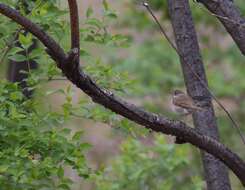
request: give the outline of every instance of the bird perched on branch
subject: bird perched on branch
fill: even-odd
[[[180,90],[174,90],[173,95],[172,93],[172,98],[173,110],[177,113],[181,115],[188,115],[194,112],[198,111],[202,111],[204,109],[196,105],[196,104],[191,97]]]

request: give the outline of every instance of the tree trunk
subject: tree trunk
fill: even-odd
[[[181,64],[186,85],[188,94],[196,101],[205,108],[203,111],[194,113],[193,116],[194,126],[204,134],[208,135],[216,139],[219,139],[218,130],[213,107],[210,95],[208,91],[204,86],[197,78],[194,73],[198,74],[202,81],[207,84],[204,66],[201,57],[197,38],[192,17],[188,0],[168,0],[168,6],[175,37],[178,51],[180,55]],[[201,153],[203,162],[205,175],[205,179],[207,183],[207,190],[230,190],[231,188],[227,170],[223,163],[222,163],[208,153],[202,151]]]

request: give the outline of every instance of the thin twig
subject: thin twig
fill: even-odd
[[[145,7],[151,15],[159,27],[161,32],[164,36],[175,51],[178,52],[176,45],[174,45],[174,44],[168,36],[163,27],[160,23],[156,16],[154,14],[152,10],[147,2],[143,2],[143,6],[145,6]]]

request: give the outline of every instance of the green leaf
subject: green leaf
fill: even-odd
[[[93,10],[91,6],[87,9],[86,14],[87,19],[88,18],[93,14]]]
[[[67,135],[69,135],[71,133],[71,129],[67,128],[65,128],[61,130],[61,133]]]
[[[20,32],[19,37],[18,39],[24,49],[26,49],[30,46],[32,45],[32,36],[29,32],[26,36],[21,33]]]
[[[12,56],[22,51],[23,51],[23,49],[19,47],[15,47],[11,48],[11,50],[9,51],[9,55],[13,55]]]
[[[66,190],[70,190],[71,189],[69,185],[64,183],[63,183],[59,185],[58,188]]]
[[[63,178],[64,176],[64,169],[60,166],[57,172],[57,175],[59,178]]]
[[[91,148],[93,146],[91,144],[87,143],[82,143],[81,145],[80,143],[80,148],[85,151]]]
[[[116,19],[117,18],[117,14],[114,12],[110,10],[108,10],[105,12],[105,16],[110,17],[108,18]]]
[[[18,100],[22,100],[23,96],[23,94],[21,92],[17,91],[18,92],[14,92],[10,93],[10,99],[14,101]]]
[[[101,29],[103,27],[103,23],[99,20],[95,18],[90,18],[86,20],[85,24],[92,26],[94,26],[98,28],[99,29]]]
[[[42,55],[43,51],[41,48],[36,48],[30,52],[29,59],[33,59],[38,57]]]
[[[80,49],[80,56],[89,56],[90,55],[86,50]]]
[[[102,4],[103,2],[103,6],[106,11],[109,10],[109,5],[107,1],[108,0],[103,0]]]
[[[9,166],[7,165],[0,165],[0,174],[6,172],[8,170]]]
[[[84,131],[79,131],[75,133],[72,138],[73,141],[77,141],[81,139],[81,137],[84,133]]]
[[[14,54],[16,55],[9,56],[9,59],[17,62],[22,62],[27,60],[27,57],[23,55],[19,54]]]

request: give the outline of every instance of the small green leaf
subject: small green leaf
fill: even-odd
[[[29,59],[33,59],[40,56],[41,54],[42,56],[43,50],[41,48],[37,48],[35,49],[30,52]]]
[[[23,51],[23,49],[19,47],[15,47],[11,48],[11,50],[9,51],[9,55],[14,55],[22,51]]]
[[[87,19],[88,18],[93,14],[93,10],[91,6],[87,9],[86,14]]]
[[[109,10],[109,5],[107,1],[105,0],[103,0],[103,6],[105,10]]]
[[[87,150],[91,148],[93,146],[91,144],[87,143],[82,143],[80,146],[80,148],[86,151]]]
[[[26,36],[20,33],[19,35],[19,39],[18,39],[21,44],[23,48],[27,49],[28,47],[32,45],[32,36],[29,32]]]
[[[108,10],[105,12],[105,16],[110,17],[108,18],[116,19],[117,18],[117,14],[114,12],[110,10]]]
[[[10,56],[9,59],[17,62],[22,62],[27,60],[27,57],[23,55],[19,54],[15,54],[15,55]]]
[[[59,178],[63,178],[64,176],[64,169],[60,166],[57,172],[57,175]]]
[[[0,173],[3,173],[7,171],[9,167],[8,165],[0,165]]]
[[[65,128],[61,130],[61,133],[67,135],[69,135],[71,133],[71,129],[67,128]]]
[[[70,190],[70,186],[67,184],[63,183],[59,185],[58,188],[66,190]]]
[[[99,29],[101,29],[103,27],[103,23],[99,20],[95,18],[90,18],[86,20],[85,24],[92,26],[94,26],[98,28]]]
[[[73,135],[72,140],[75,141],[80,140],[82,135],[83,135],[84,132],[83,131],[79,131],[77,132]]]
[[[18,92],[12,92],[10,95],[10,99],[14,101],[18,100],[22,100],[23,96],[23,94],[22,93],[17,91]]]
[[[89,56],[90,54],[86,51],[82,49],[80,49],[80,56]]]

